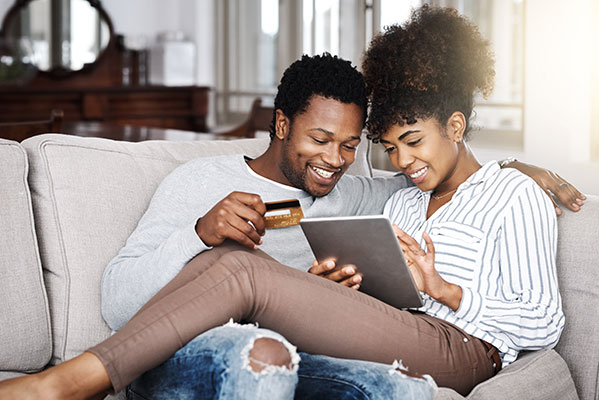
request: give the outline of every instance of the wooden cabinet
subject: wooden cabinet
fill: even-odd
[[[64,113],[64,121],[99,121],[127,125],[157,127],[208,132],[208,127],[206,122],[208,111],[209,88],[192,86],[182,87],[147,86],[93,87],[62,87],[58,83],[55,88],[39,88],[29,87],[10,90],[0,88],[0,122],[42,120],[48,118],[52,109],[61,109]]]

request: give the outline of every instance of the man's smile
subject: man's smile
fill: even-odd
[[[338,171],[331,171],[318,167],[314,166],[310,166],[311,169],[317,174],[321,177],[325,179],[329,179]]]

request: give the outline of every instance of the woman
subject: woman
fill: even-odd
[[[368,124],[373,140],[382,142],[394,166],[412,178],[416,186],[396,193],[388,202],[384,212],[398,227],[397,233],[419,288],[425,295],[425,306],[418,310],[398,310],[364,294],[318,277],[283,266],[268,256],[227,244],[198,256],[117,333],[78,358],[55,368],[85,378],[84,386],[96,393],[124,387],[140,374],[164,361],[185,343],[205,331],[230,319],[260,322],[260,326],[278,331],[304,352],[387,363],[399,360],[411,371],[431,375],[440,386],[448,386],[465,395],[480,382],[494,375],[501,367],[514,361],[520,351],[555,346],[564,324],[555,271],[556,223],[552,203],[532,181],[513,170],[500,170],[494,162],[481,166],[463,140],[469,129],[475,91],[487,94],[491,91],[493,74],[491,53],[475,27],[451,10],[424,7],[416,11],[408,25],[392,27],[375,39],[364,60],[364,72],[370,92],[372,109]],[[171,322],[174,314],[190,316]]]

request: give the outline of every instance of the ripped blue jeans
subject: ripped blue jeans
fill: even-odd
[[[409,377],[399,367],[370,362],[342,359],[296,352],[294,347],[278,333],[251,325],[242,325],[231,322],[223,326],[212,329],[196,337],[163,364],[147,372],[131,384],[127,390],[127,399],[132,400],[191,399],[247,400],[268,399],[432,399],[436,388],[431,378]],[[289,352],[291,360],[291,366],[269,366],[257,373],[250,367],[250,352],[255,340],[262,337],[274,339],[282,343]]]

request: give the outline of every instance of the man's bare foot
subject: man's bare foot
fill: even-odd
[[[101,399],[110,391],[111,385],[108,375],[103,365],[95,355],[86,352],[81,355],[63,363],[39,373],[0,382],[0,400],[68,400]]]
[[[41,392],[42,388],[40,382],[39,374],[36,374],[7,380],[0,382],[0,400],[25,400],[48,399],[53,399],[52,394],[48,392],[44,393]]]

